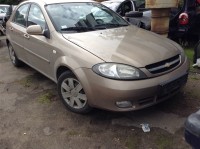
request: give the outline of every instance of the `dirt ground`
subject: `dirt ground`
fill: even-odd
[[[178,95],[158,105],[140,111],[121,113],[116,113],[95,109],[90,114],[84,115],[79,115],[68,111],[61,102],[57,94],[56,84],[31,68],[27,66],[25,66],[19,69],[12,66],[8,54],[4,41],[1,41],[0,46],[0,149],[191,149],[184,139],[184,123],[187,116],[192,113],[200,109],[200,94],[199,90],[200,86],[200,75],[196,73],[190,73],[187,85]],[[151,130],[149,133],[144,133],[141,128],[140,124],[149,123]]]

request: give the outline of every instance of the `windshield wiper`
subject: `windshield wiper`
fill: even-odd
[[[95,28],[101,28],[99,27],[104,28],[102,27],[106,28],[117,27],[128,26],[128,24],[119,24],[111,23],[107,23],[105,24],[101,24],[95,25]]]
[[[83,27],[85,26],[74,27],[62,28],[61,31],[75,31],[79,32],[84,31],[91,31],[101,29],[105,29],[113,27],[114,27],[129,26],[126,24],[120,24],[108,23],[106,24],[98,24],[93,27]]]
[[[74,27],[62,28],[61,31],[86,31],[95,30],[95,28],[91,27],[85,27],[81,26],[79,27]]]

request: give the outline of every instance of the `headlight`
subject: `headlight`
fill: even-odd
[[[94,66],[93,67],[93,71],[98,74],[105,77],[113,79],[124,80],[133,80],[142,79],[146,78],[146,75],[140,70],[134,67],[122,64],[110,63],[100,63],[102,64],[98,64]]]

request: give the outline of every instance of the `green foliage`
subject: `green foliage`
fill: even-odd
[[[0,4],[6,4],[13,5],[17,5],[20,1],[21,0],[0,0]]]
[[[185,50],[184,50],[187,57],[188,57],[190,64],[190,71],[195,71],[195,68],[192,67],[193,63],[194,47],[190,47],[192,48],[185,48]]]
[[[38,98],[38,101],[43,104],[47,104],[51,103],[53,96],[53,94],[48,92],[42,95]]]
[[[159,149],[171,149],[173,145],[173,138],[169,136],[163,135],[158,136],[160,135],[158,135],[155,142],[158,148]]]

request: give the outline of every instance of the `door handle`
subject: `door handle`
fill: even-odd
[[[24,38],[29,39],[30,38],[28,34],[24,34]]]
[[[13,31],[13,27],[9,27],[9,30],[12,31]]]

